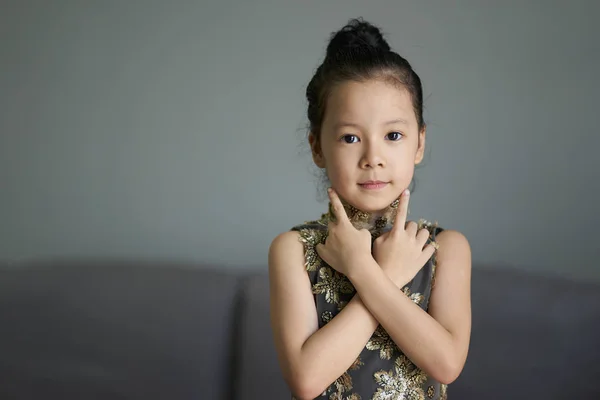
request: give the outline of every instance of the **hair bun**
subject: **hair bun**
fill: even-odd
[[[331,39],[326,51],[327,57],[331,57],[339,53],[356,50],[363,50],[381,52],[387,52],[391,50],[390,47],[384,38],[379,28],[359,18],[350,20],[347,25],[332,34]]]

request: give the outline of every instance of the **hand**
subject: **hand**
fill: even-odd
[[[354,227],[348,217],[341,201],[333,189],[329,189],[328,193],[336,219],[336,221],[330,221],[328,228],[328,234],[325,244],[318,244],[316,247],[317,252],[323,260],[338,272],[348,276],[351,269],[355,267],[359,262],[367,257],[372,257],[371,252],[371,247],[372,239],[371,234],[368,230],[364,229],[359,230]]]
[[[419,231],[416,222],[410,221],[407,225],[406,220],[408,212],[409,195],[409,191],[405,190],[401,195],[395,222],[393,228],[376,239],[374,243],[373,256],[377,262],[389,278],[401,288],[412,279],[431,257],[435,251],[435,247],[431,244],[426,245],[429,235],[429,231],[424,228]]]

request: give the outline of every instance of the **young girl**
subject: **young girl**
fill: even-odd
[[[269,265],[272,329],[283,375],[296,399],[446,399],[447,385],[458,377],[467,358],[471,326],[470,291],[471,259],[469,243],[460,232],[442,229],[426,221],[408,222],[409,190],[415,167],[423,158],[426,130],[422,115],[422,89],[420,79],[406,60],[390,49],[377,27],[361,20],[353,20],[331,37],[325,58],[306,89],[310,130],[308,139],[315,164],[326,172],[329,183],[329,208],[319,219],[305,223],[275,237],[269,251]]]

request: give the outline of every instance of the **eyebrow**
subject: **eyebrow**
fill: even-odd
[[[358,124],[350,122],[349,122],[346,122],[342,121],[335,124],[335,128],[338,129],[344,127],[349,127],[360,128],[362,127]],[[386,126],[398,123],[406,125],[410,125],[409,124],[406,120],[401,118],[396,118],[398,119],[391,120],[384,123],[383,125]]]
[[[399,118],[385,122],[384,125],[389,125],[397,123],[400,123],[405,125],[409,125],[408,121],[405,121],[407,120],[400,118]]]

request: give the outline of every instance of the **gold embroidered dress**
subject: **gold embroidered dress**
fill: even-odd
[[[400,350],[380,325],[349,369],[326,389],[317,399],[342,400],[386,400],[405,399],[409,400],[446,399],[447,386],[432,379],[414,365]],[[300,240],[304,243],[306,267],[312,284],[315,302],[319,318],[319,329],[326,324],[339,313],[355,294],[355,290],[351,282],[343,275],[334,270],[321,259],[316,250],[316,245],[326,241],[328,221],[335,219],[330,203],[328,212],[322,215],[319,220],[308,221],[291,229],[300,233]],[[372,234],[373,240],[391,229],[399,203],[395,200],[381,216],[377,217],[361,211],[345,203],[346,212],[355,227],[368,229]],[[427,312],[435,271],[435,254],[409,283],[402,288],[403,293]],[[426,227],[430,232],[429,242],[435,245],[435,237],[442,229],[422,219],[419,223],[419,228]]]

